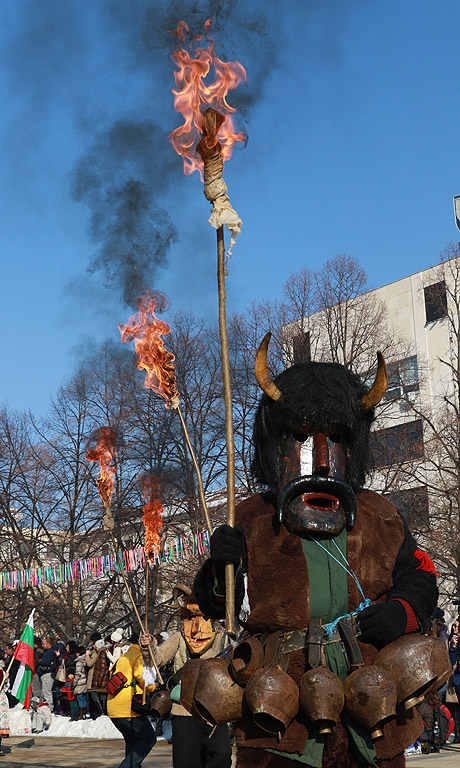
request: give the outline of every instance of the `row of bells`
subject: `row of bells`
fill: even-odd
[[[397,707],[408,710],[418,703],[420,696],[440,687],[452,673],[446,642],[440,639],[421,635],[406,635],[380,650],[372,665],[360,667],[351,673],[343,683],[325,665],[309,670],[302,677],[299,685],[285,672],[276,666],[264,666],[264,649],[260,641],[255,637],[244,640],[234,648],[230,658],[192,659],[184,666],[181,681],[181,703],[192,715],[213,726],[226,722],[234,722],[252,717],[254,722],[264,731],[281,739],[300,708],[324,735],[330,732],[344,710],[356,721],[364,726],[374,740],[382,736],[382,725],[395,716]]]

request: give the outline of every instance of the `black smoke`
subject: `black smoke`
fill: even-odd
[[[153,285],[158,267],[166,267],[169,247],[178,239],[177,231],[166,208],[159,203],[179,173],[172,151],[165,153],[161,147],[166,141],[164,134],[156,124],[148,121],[140,122],[121,120],[105,131],[100,132],[76,165],[72,175],[72,193],[75,200],[86,204],[89,210],[89,236],[98,247],[91,259],[88,269],[90,273],[101,271],[107,283],[120,290],[123,301],[132,306],[140,292]]]

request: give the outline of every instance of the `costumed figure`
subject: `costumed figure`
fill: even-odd
[[[235,725],[238,768],[289,768],[294,762],[315,767],[348,768],[365,765],[399,768],[404,765],[404,751],[424,729],[414,705],[421,689],[429,687],[426,679],[408,692],[396,681],[391,659],[382,658],[394,642],[406,644],[406,635],[429,631],[429,619],[436,604],[437,592],[433,563],[418,548],[396,507],[380,494],[363,488],[369,464],[369,430],[374,417],[374,407],[384,395],[387,383],[385,363],[380,353],[376,380],[369,391],[355,374],[338,363],[298,363],[271,380],[267,364],[268,333],[258,351],[255,376],[264,392],[254,421],[252,470],[255,480],[269,490],[249,497],[236,507],[236,527],[220,526],[211,537],[211,558],[204,563],[195,580],[194,591],[202,611],[215,619],[225,617],[225,562],[235,563],[235,603],[240,623],[249,635],[233,652],[232,675],[243,686],[246,711]],[[247,681],[239,675],[259,655],[259,668]],[[411,636],[420,639],[426,658],[432,657],[431,639],[420,634]],[[398,667],[411,668],[404,655],[409,649],[396,650]],[[425,677],[434,684],[437,678],[430,666]],[[419,668],[425,668],[419,652]]]
[[[182,595],[180,612],[183,619],[183,628],[166,639],[160,646],[156,647],[150,634],[140,635],[140,645],[145,664],[150,665],[148,645],[152,647],[157,665],[161,667],[173,661],[173,681],[179,681],[183,667],[189,660],[208,659],[212,658],[222,651],[224,642],[224,633],[219,625],[215,626],[200,609],[190,587],[180,584],[175,587],[173,594],[176,606],[180,595]],[[192,717],[189,711],[175,700],[173,690],[172,695],[173,700],[171,712],[172,720],[173,763],[176,768],[231,768],[231,750],[227,723],[223,723],[214,728]]]

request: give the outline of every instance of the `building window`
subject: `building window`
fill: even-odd
[[[310,339],[310,332],[306,332],[297,335],[293,337],[292,341],[293,345],[293,362],[296,363],[307,362],[311,360]]]
[[[406,393],[419,390],[419,384],[417,358],[415,355],[410,357],[397,361],[388,364],[387,368],[388,378],[388,386],[384,396],[386,400],[394,400],[399,399]]]
[[[444,317],[447,315],[447,299],[445,282],[441,281],[424,287],[426,322],[429,323]]]
[[[400,463],[424,457],[422,420],[416,420],[388,428],[375,431],[371,433],[371,453],[375,467],[382,467]]]
[[[385,495],[397,508],[411,529],[418,530],[429,528],[429,513],[428,492],[426,487],[418,487],[410,489],[395,491]]]

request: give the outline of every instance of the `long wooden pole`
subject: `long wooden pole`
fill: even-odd
[[[128,583],[123,563],[120,556],[117,543],[113,533],[114,521],[110,505],[104,498],[104,490],[100,489],[103,500],[105,515],[103,522],[104,527],[108,530],[111,538],[113,548],[125,586],[127,594],[130,600],[142,634],[145,634],[145,629],[140,616],[132,594]],[[157,675],[160,685],[164,682],[154,656],[151,646],[148,646],[150,658]]]
[[[145,628],[148,633],[148,613],[149,591],[149,571],[150,567],[149,560],[149,553],[146,553],[146,560],[145,583],[145,613],[144,618]],[[144,705],[146,702],[146,687],[144,684],[142,701]]]
[[[13,653],[12,657],[9,663],[7,668],[4,672],[3,678],[0,684],[0,693],[3,688],[5,682],[8,676],[9,671],[15,658],[14,653]]]
[[[224,393],[227,460],[227,524],[233,527],[235,522],[235,474],[233,416],[226,314],[226,300],[225,279],[226,273],[224,231],[219,218],[219,225],[215,224],[217,236],[217,269],[220,337]],[[224,206],[237,216],[229,204],[226,185],[222,177],[223,165],[221,147],[217,139],[217,135],[225,117],[210,106],[203,114],[203,136],[197,146],[197,151],[203,160],[204,168],[204,194],[216,211],[216,201],[220,201],[218,207]],[[234,568],[232,563],[225,563],[226,614],[225,622],[228,635],[234,635],[235,602],[234,597]]]
[[[200,501],[205,518],[207,528],[210,536],[212,533],[212,527],[206,502],[203,483],[201,473],[191,441],[183,415],[179,406],[174,410],[177,410],[186,442],[194,467],[197,479],[198,486],[198,490]]]
[[[235,521],[235,469],[234,446],[233,415],[229,354],[226,318],[225,261],[225,247],[223,225],[217,229],[217,255],[218,267],[217,272],[219,308],[219,325],[221,346],[224,393],[227,458],[227,524],[234,527]],[[234,634],[234,616],[235,612],[234,589],[234,568],[233,563],[225,563],[226,613],[225,623],[228,634]]]

